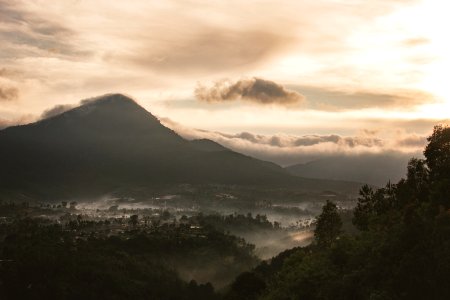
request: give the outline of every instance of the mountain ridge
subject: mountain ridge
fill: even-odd
[[[78,107],[35,123],[7,128],[0,131],[0,162],[3,167],[0,173],[1,189],[25,191],[46,198],[66,197],[70,195],[101,195],[116,189],[122,189],[151,186],[157,184],[219,184],[297,186],[306,189],[320,189],[328,181],[317,181],[295,177],[276,164],[256,159],[230,150],[212,141],[187,141],[172,130],[162,125],[158,119],[132,99],[121,94],[109,94],[83,103]],[[328,185],[339,187],[339,182],[329,182]]]
[[[304,163],[296,164],[285,167],[287,171],[294,175],[306,178],[326,179],[335,180],[360,181],[379,187],[383,186],[389,181],[396,182],[403,177],[402,171],[406,168],[410,156],[396,153],[385,153],[383,154],[364,154],[352,156],[335,156],[323,158]]]

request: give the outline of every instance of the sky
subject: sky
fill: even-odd
[[[0,127],[28,123],[75,106],[80,100],[110,93],[123,93],[133,98],[167,125],[187,138],[211,138],[237,150],[284,164],[290,164],[315,155],[324,155],[399,152],[409,155],[419,153],[434,125],[438,123],[447,123],[450,118],[450,90],[448,84],[450,65],[449,19],[447,15],[450,5],[441,0],[328,0],[264,1],[112,1],[89,0],[33,1],[0,0]]]

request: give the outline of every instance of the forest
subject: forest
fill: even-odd
[[[424,159],[412,158],[408,164],[405,178],[396,183],[388,182],[385,187],[377,189],[366,184],[361,188],[356,206],[351,214],[352,230],[344,229],[345,218],[348,214],[331,201],[327,201],[314,223],[314,239],[311,244],[286,250],[267,260],[262,260],[255,255],[255,247],[241,237],[235,236],[235,232],[262,230],[277,232],[281,224],[270,222],[262,215],[207,215],[185,216],[175,223],[167,213],[162,215],[163,222],[144,219],[131,215],[126,224],[108,221],[87,221],[80,215],[62,225],[46,218],[17,214],[15,218],[2,219],[0,223],[0,299],[214,299],[239,300],[274,299],[278,300],[313,299],[450,299],[450,156],[450,127],[436,125],[424,151]],[[2,204],[3,209],[13,216],[11,204]]]

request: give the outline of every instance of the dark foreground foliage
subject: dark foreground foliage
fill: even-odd
[[[117,235],[107,236],[94,231],[86,231],[86,224],[82,223],[64,227],[56,224],[48,224],[46,220],[27,219],[0,226],[0,236],[4,237],[0,245],[0,299],[218,299],[211,283],[198,284],[194,281],[186,282],[180,279],[179,274],[182,268],[192,271],[207,272],[211,269],[217,270],[221,276],[230,278],[255,264],[256,259],[252,254],[252,246],[235,237],[218,232],[212,229],[207,230],[165,226],[143,230],[130,230]],[[211,278],[217,273],[212,272]]]
[[[235,228],[266,228],[272,230],[277,228],[261,216],[254,219],[250,216],[197,216],[193,227],[185,217],[181,224],[149,225],[138,226],[138,217],[131,218],[126,230],[113,234],[100,228],[119,225],[83,222],[82,217],[63,226],[39,219],[19,219],[12,223],[0,225],[0,299],[209,299],[244,300],[345,299],[393,300],[398,299],[450,299],[450,128],[437,125],[424,152],[425,159],[410,159],[405,179],[377,190],[364,185],[353,214],[353,223],[357,230],[355,234],[345,233],[339,210],[332,202],[327,202],[317,220],[314,243],[308,247],[290,249],[252,269],[257,261],[252,252],[253,248],[243,240],[223,232]],[[218,273],[227,280],[238,275],[223,294],[216,293],[210,283],[199,284],[185,281],[193,272],[196,279],[203,273],[210,281],[219,282]]]
[[[235,279],[225,299],[274,299],[278,300],[303,299],[450,299],[450,127],[436,126],[424,152],[425,160],[413,159],[409,162],[406,178],[395,184],[388,183],[384,188],[374,190],[368,186],[362,187],[352,223],[360,230],[356,235],[343,234],[340,229],[342,224],[336,217],[334,206],[328,202],[319,218],[315,235],[317,241],[308,247],[293,249],[285,252],[276,257],[269,263],[264,262],[251,272],[242,274]]]

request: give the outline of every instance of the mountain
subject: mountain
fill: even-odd
[[[52,117],[27,125],[10,127],[0,131],[0,190],[5,194],[15,191],[45,199],[56,199],[76,196],[80,197],[100,195],[119,189],[132,189],[160,184],[178,184],[182,183],[201,184],[269,185],[287,185],[307,189],[338,189],[342,187],[356,189],[354,184],[301,179],[291,175],[278,165],[249,157],[232,151],[214,142],[207,140],[188,141],[161,124],[157,118],[140,106],[133,100],[121,94],[110,94],[83,102],[81,106]]]
[[[369,154],[354,156],[337,156],[316,160],[306,163],[293,165],[285,168],[287,171],[294,175],[309,178],[314,178],[336,180],[358,181],[378,186],[383,186],[389,181],[396,182],[404,176],[403,171],[406,166],[410,156],[396,153],[387,153],[385,154]]]
[[[191,141],[191,145],[195,148],[201,151],[211,152],[222,151],[230,151],[229,149],[211,140],[207,139],[196,139],[198,140],[193,140]]]

